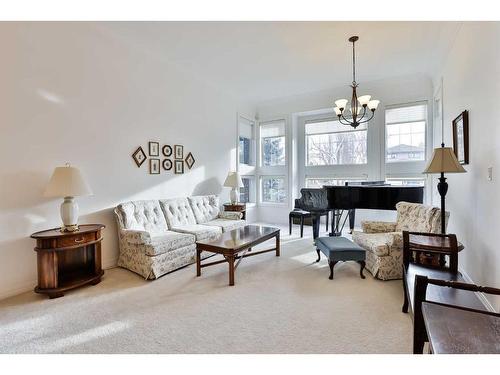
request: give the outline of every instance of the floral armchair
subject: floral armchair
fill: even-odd
[[[352,240],[366,250],[366,267],[372,274],[375,277],[382,280],[401,279],[402,275],[403,243],[402,234],[402,230],[417,232],[440,233],[440,220],[441,211],[437,208],[416,203],[400,202],[396,204],[397,214],[397,222],[368,221],[362,221],[362,232],[358,231],[354,231],[352,235]],[[450,214],[446,212],[446,225]]]

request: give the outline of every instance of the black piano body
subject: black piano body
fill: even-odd
[[[328,204],[328,208],[337,211],[336,217],[332,221],[333,228],[331,235],[340,235],[343,225],[339,226],[343,210],[348,210],[349,224],[351,233],[354,227],[355,213],[355,209],[395,210],[398,202],[403,201],[415,203],[423,203],[424,191],[424,186],[398,186],[387,184],[383,181],[365,181],[363,182],[346,182],[345,186],[332,186],[326,185],[322,187],[326,192]]]

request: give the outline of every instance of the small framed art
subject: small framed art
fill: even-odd
[[[469,163],[469,130],[468,111],[466,110],[454,119],[452,123],[453,131],[453,149],[456,156],[460,164],[464,165]]]
[[[150,170],[150,174],[160,174],[160,159],[150,159],[150,166],[149,164]]]
[[[184,172],[184,161],[182,160],[176,160],[175,159],[174,164],[175,162],[174,169],[175,174],[183,174]]]
[[[183,159],[183,146],[181,145],[174,145],[174,155],[175,159]]]
[[[170,157],[172,154],[172,147],[169,145],[164,145],[162,148],[162,152],[165,157]]]
[[[195,162],[195,158],[193,156],[191,152],[189,152],[185,160],[186,164],[186,166],[190,169],[191,169]]]
[[[137,166],[140,167],[146,159],[147,157],[144,151],[140,145],[134,152],[132,155],[133,158]]]
[[[149,156],[159,156],[159,143],[157,142],[149,142],[148,147],[149,145]]]
[[[172,168],[172,161],[169,159],[164,159],[162,163],[163,169],[167,171],[171,170]]]

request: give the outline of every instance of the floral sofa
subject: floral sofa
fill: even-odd
[[[354,231],[352,235],[352,240],[366,250],[366,267],[372,274],[375,277],[382,280],[402,279],[402,263],[403,254],[402,249],[403,245],[402,234],[403,230],[419,232],[440,233],[441,227],[441,211],[437,208],[416,203],[400,202],[396,204],[397,214],[397,222],[367,221],[362,222],[362,232],[358,231]],[[450,214],[446,212],[446,224]]]
[[[120,253],[118,261],[118,265],[137,273],[148,279],[155,279],[167,273],[195,262],[196,246],[196,240],[214,239],[224,232],[244,226],[246,221],[241,220],[241,213],[235,212],[221,212],[219,208],[219,198],[213,195],[160,200],[131,201],[118,205],[114,211],[118,226],[118,232]]]

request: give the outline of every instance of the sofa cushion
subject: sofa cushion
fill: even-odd
[[[217,218],[220,211],[219,206],[219,200],[217,196],[213,195],[208,195],[204,196],[199,196],[187,197],[193,211],[195,218],[198,224],[204,223]]]
[[[139,230],[155,233],[161,233],[167,231],[167,223],[159,203],[157,200],[143,200],[141,201],[134,201],[128,202],[118,205],[117,210],[116,210],[122,221],[124,229]]]
[[[355,243],[362,247],[366,250],[371,252],[379,256],[384,256],[389,255],[389,247],[387,235],[386,233],[366,233],[354,231],[352,235],[352,238]]]
[[[242,227],[246,225],[246,222],[243,220],[231,220],[218,218],[204,223],[202,225],[220,227],[222,230],[222,232],[226,232]]]
[[[160,205],[162,209],[165,216],[167,225],[170,230],[176,227],[187,225],[192,225],[197,224],[196,220],[188,200],[187,198],[177,198],[173,199],[160,200]]]
[[[187,233],[195,235],[197,241],[204,240],[211,240],[216,238],[221,235],[222,231],[221,227],[212,226],[197,224],[187,224],[189,225],[176,226],[171,229],[181,233]]]
[[[181,233],[172,231],[168,231],[152,235],[148,232],[131,230],[122,230],[121,233],[122,239],[126,241],[130,245],[135,245],[138,250],[142,250],[143,253],[150,256],[154,256],[178,249],[185,246],[191,245],[195,243],[195,236],[191,234]]]

